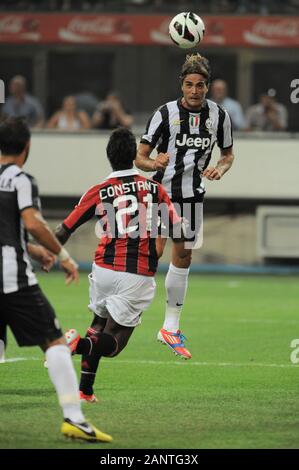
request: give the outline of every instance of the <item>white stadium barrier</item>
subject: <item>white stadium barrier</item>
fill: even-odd
[[[221,181],[215,182],[206,181],[207,193],[206,198],[299,199],[298,183],[299,167],[299,155],[298,134],[276,134],[271,135],[248,134],[236,136],[234,140],[235,161],[232,168]],[[25,169],[38,179],[41,195],[46,196],[79,196],[92,185],[102,181],[111,171],[105,150],[109,134],[96,132],[91,132],[72,134],[52,132],[35,132],[32,137],[31,153]],[[215,164],[219,156],[219,150],[215,146],[211,163]]]

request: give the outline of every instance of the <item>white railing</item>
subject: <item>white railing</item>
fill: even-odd
[[[265,134],[257,133],[240,133],[234,137],[234,145],[235,161],[232,168],[221,181],[206,182],[208,198],[297,199],[299,200],[299,134],[277,133],[269,133]],[[92,185],[100,182],[112,171],[106,156],[106,150],[109,134],[102,131],[89,131],[76,134],[42,130],[33,132],[30,157],[24,168],[38,179],[41,195],[70,196],[79,196]],[[219,156],[219,149],[215,146],[211,163],[215,164]],[[134,131],[138,141],[143,129],[136,128]]]

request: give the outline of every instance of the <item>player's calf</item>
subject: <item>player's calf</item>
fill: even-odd
[[[85,338],[81,338],[78,332],[74,329],[66,331],[65,337],[67,344],[71,350],[72,354],[96,355],[100,356],[109,357],[115,356],[118,352],[118,341],[113,335],[101,332],[99,332],[92,328],[87,329],[87,334]]]

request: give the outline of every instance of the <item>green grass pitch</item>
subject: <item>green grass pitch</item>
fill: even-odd
[[[18,348],[10,334],[7,358],[27,358],[23,361],[0,364],[0,448],[79,448],[132,449],[271,448],[298,448],[299,436],[299,364],[291,364],[291,340],[299,337],[298,277],[218,276],[191,275],[187,298],[181,321],[182,328],[188,339],[187,345],[194,357],[186,362],[179,359],[166,347],[156,342],[156,335],[164,316],[164,276],[157,276],[157,295],[150,309],[144,313],[142,325],[136,329],[127,348],[116,359],[102,359],[95,390],[100,401],[97,405],[83,404],[87,417],[104,431],[112,434],[115,440],[110,444],[91,444],[65,440],[60,434],[61,415],[54,390],[43,365],[43,356],[38,348]],[[79,286],[65,287],[62,274],[39,275],[41,285],[55,307],[63,328],[75,327],[83,334],[92,318],[86,307],[88,299],[87,276],[82,274]],[[79,357],[74,362],[79,373]]]

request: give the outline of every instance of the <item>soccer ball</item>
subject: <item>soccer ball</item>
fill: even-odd
[[[194,13],[190,12],[183,12],[176,15],[171,21],[169,25],[169,34],[172,40],[178,47],[187,49],[194,47],[202,41],[205,31],[205,27],[204,23],[200,17]]]

